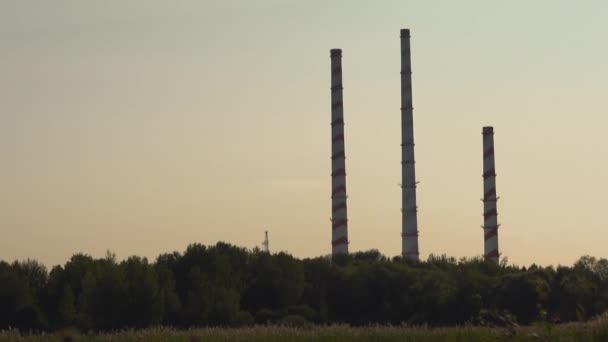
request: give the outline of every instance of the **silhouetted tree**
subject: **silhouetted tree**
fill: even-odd
[[[285,253],[270,254],[256,249],[248,250],[224,243],[211,246],[192,244],[182,253],[176,252],[159,255],[153,264],[146,259],[134,256],[119,263],[111,252],[99,260],[83,254],[75,254],[62,266],[54,266],[48,274],[44,265],[32,260],[10,263],[0,262],[0,328],[15,327],[25,331],[52,330],[69,327],[85,330],[106,330],[147,327],[162,324],[182,327],[227,325],[236,326],[257,323],[275,323],[304,325],[308,322],[322,323],[375,324],[413,324],[446,325],[470,323],[506,324],[510,316],[522,325],[546,319],[558,322],[585,320],[608,310],[608,260],[583,256],[571,267],[542,267],[534,264],[527,268],[502,263],[498,265],[479,258],[463,259],[432,255],[425,261],[415,262],[396,257],[390,259],[373,250],[335,256],[300,260]]]

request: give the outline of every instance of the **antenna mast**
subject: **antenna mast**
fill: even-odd
[[[265,231],[265,238],[263,242],[262,243],[263,248],[264,252],[270,253],[269,252],[269,244],[268,231]]]

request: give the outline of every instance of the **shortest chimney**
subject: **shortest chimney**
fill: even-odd
[[[484,223],[483,227],[484,231],[484,259],[498,263],[499,259],[498,236],[497,206],[496,183],[495,163],[494,142],[494,134],[493,127],[483,127],[482,136],[483,134],[483,188],[484,194],[483,198],[484,214]]]

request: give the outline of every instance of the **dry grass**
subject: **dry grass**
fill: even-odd
[[[139,330],[129,330],[92,335],[80,334],[67,330],[55,334],[33,335],[21,335],[15,330],[0,332],[0,341],[21,341],[25,342],[44,341],[180,341],[188,342],[209,341],[375,341],[514,341],[608,341],[608,316],[589,322],[550,326],[541,324],[529,327],[522,327],[513,329],[478,327],[471,326],[438,328],[395,326],[382,326],[352,327],[341,325],[322,327],[298,328],[279,326],[259,326],[243,328],[207,328],[183,330],[162,327]]]

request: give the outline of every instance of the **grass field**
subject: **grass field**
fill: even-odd
[[[21,335],[15,331],[0,332],[0,341],[21,341],[25,342],[36,341],[186,341],[190,342],[201,341],[328,341],[517,341],[608,341],[608,316],[590,322],[559,325],[537,325],[528,327],[508,328],[493,328],[466,326],[462,327],[436,328],[389,326],[380,326],[358,327],[340,326],[297,328],[277,326],[260,326],[244,328],[206,328],[186,330],[178,330],[167,328],[157,328],[90,335],[85,335],[67,331],[43,335]]]

